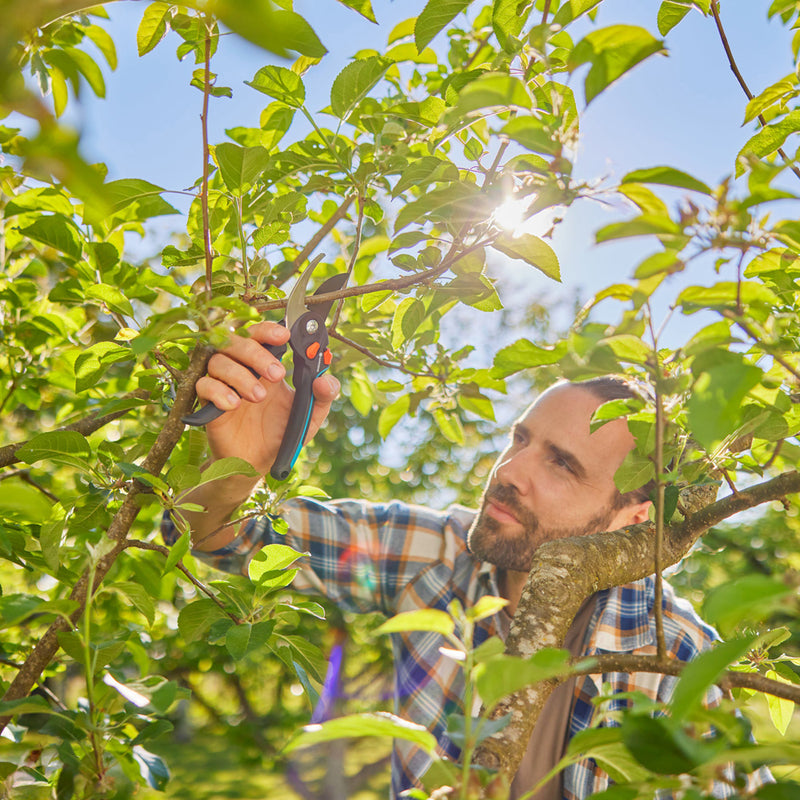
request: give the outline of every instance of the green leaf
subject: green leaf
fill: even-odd
[[[533,103],[531,96],[523,82],[514,76],[502,73],[487,72],[469,83],[460,90],[455,113],[460,116],[485,108],[520,108],[529,110]]]
[[[112,37],[106,30],[98,25],[90,25],[84,29],[87,36],[95,45],[105,58],[108,65],[112,70],[116,69],[118,65],[116,46]]]
[[[79,355],[75,361],[73,367],[75,375],[75,391],[80,393],[96,385],[98,379],[106,373],[112,364],[133,358],[130,348],[123,347],[113,342],[105,341],[92,345]]]
[[[0,596],[0,627],[6,628],[15,626],[33,614],[42,605],[43,600],[39,597],[17,593]]]
[[[75,467],[84,471],[90,471],[91,467],[88,461],[92,456],[92,451],[88,441],[85,437],[75,431],[55,431],[36,435],[16,452],[16,457],[29,464],[34,464],[42,460],[46,460]]]
[[[72,220],[61,214],[55,214],[39,217],[30,225],[20,230],[21,235],[53,248],[76,260],[80,259],[83,248],[80,232]]]
[[[142,56],[154,49],[157,44],[163,39],[167,31],[167,18],[170,12],[171,4],[164,2],[150,2],[145,7],[143,15],[137,31],[137,39],[138,55]]]
[[[740,624],[745,623],[752,625],[759,622],[793,592],[784,582],[779,579],[763,575],[746,575],[716,586],[707,593],[703,603],[702,617],[706,620],[724,635],[731,635]]]
[[[305,88],[299,75],[286,68],[269,65],[262,68],[257,72],[252,81],[245,83],[255,89],[293,108],[301,108],[305,101]]]
[[[246,39],[271,52],[284,56],[287,50],[292,50],[311,58],[321,58],[327,51],[310,25],[303,17],[293,11],[274,7],[270,0],[216,0],[212,5],[212,11],[226,26]]]
[[[735,432],[742,420],[742,402],[749,391],[759,384],[764,374],[760,368],[748,363],[737,353],[721,351],[711,352],[710,358],[702,361],[697,359],[692,369],[696,379],[687,403],[688,420],[693,436],[711,452],[723,439]]]
[[[191,539],[190,531],[186,530],[171,547],[164,566],[162,574],[166,574],[172,571],[180,560],[190,551]]]
[[[153,599],[146,589],[141,584],[128,581],[123,581],[111,584],[111,588],[123,594],[131,603],[147,620],[151,626],[155,618],[155,604]]]
[[[742,175],[747,167],[746,156],[753,156],[760,159],[775,153],[785,142],[789,135],[800,130],[800,109],[795,109],[779,121],[768,125],[760,129],[758,133],[751,137],[738,154],[736,162],[736,177]]]
[[[494,0],[492,7],[492,28],[502,48],[506,49],[509,43],[509,37],[518,37],[530,14],[532,3],[521,2],[521,0]],[[525,9],[521,14],[520,8]]]
[[[618,727],[599,727],[580,731],[567,743],[566,754],[569,758],[581,753],[585,757],[594,759],[602,769],[606,771],[615,782],[643,782],[650,775],[633,757],[622,741],[622,730]],[[614,798],[614,800],[623,800],[624,796]],[[634,790],[633,800],[639,794]]]
[[[689,737],[677,728],[672,721],[664,718],[655,718],[641,714],[631,714],[624,717],[622,727],[623,738],[626,745],[638,762],[651,771],[660,774],[680,774],[689,772],[697,765],[691,754],[690,748],[686,746]]]
[[[505,598],[487,595],[480,598],[476,604],[466,610],[466,617],[474,621],[480,620],[495,614],[509,604]]]
[[[522,370],[557,363],[567,353],[567,345],[566,341],[561,341],[551,348],[537,345],[527,339],[520,339],[513,343],[503,348],[495,355],[491,375],[496,378],[505,378]]]
[[[228,618],[219,606],[210,598],[203,598],[186,605],[178,614],[178,630],[185,641],[191,642],[202,638],[214,622]]]
[[[124,221],[142,221],[156,216],[178,214],[178,210],[168,203],[161,195],[165,190],[161,187],[141,179],[121,179],[103,184],[103,200],[106,207],[102,209],[88,203],[83,217],[92,224],[97,224],[104,216],[108,217],[119,213],[125,208]]]
[[[219,168],[222,179],[228,189],[235,194],[241,194],[248,190],[266,167],[270,158],[269,152],[262,146],[244,147],[231,143],[220,143],[214,149],[214,156]]]
[[[310,554],[306,552],[299,552],[286,545],[280,544],[271,544],[260,550],[249,563],[248,572],[250,579],[258,583],[264,574],[285,569],[301,558]]]
[[[378,428],[381,438],[385,440],[392,429],[409,410],[410,406],[410,395],[405,394],[388,406],[382,410],[379,419]]]
[[[117,287],[102,283],[88,286],[84,290],[87,299],[95,300],[100,305],[105,307],[110,311],[126,316],[133,317],[134,315],[133,307],[128,299]]]
[[[470,5],[471,0],[429,0],[418,17],[414,29],[414,36],[417,49],[420,54],[441,30]]]
[[[675,2],[675,0],[664,0],[659,8],[657,19],[657,23],[659,32],[662,36],[666,36],[675,26],[681,22],[691,9],[691,3],[687,2]]]
[[[390,618],[375,630],[375,634],[381,634],[416,631],[426,631],[438,633],[446,638],[454,635],[455,624],[452,618],[446,612],[435,609],[422,609],[414,611],[402,612]]]
[[[226,648],[234,660],[239,660],[243,658],[248,649],[252,627],[250,623],[246,623],[235,624],[228,629],[225,641]]]
[[[795,705],[791,700],[773,696],[774,695],[766,695],[770,718],[777,731],[784,737],[793,716]],[[767,670],[765,678],[787,684],[790,682],[773,670]]]
[[[454,412],[448,412],[441,408],[435,408],[432,413],[437,426],[440,431],[448,441],[462,446],[465,442],[465,438],[463,428],[459,417]]]
[[[654,38],[646,29],[637,26],[623,25],[612,25],[590,33],[576,45],[570,56],[568,66],[571,71],[586,63],[592,64],[584,82],[585,99],[588,104],[612,83],[643,60],[656,53],[664,52],[663,42]]]
[[[687,173],[668,166],[657,166],[633,171],[625,175],[621,182],[623,185],[631,183],[659,184],[688,189],[710,195],[712,190],[705,184]]]
[[[170,778],[170,774],[165,762],[162,758],[148,751],[140,745],[137,745],[132,748],[132,754],[139,768],[141,775],[150,787],[159,791],[163,791],[167,784]]]
[[[797,83],[797,78],[793,72],[784,78],[771,85],[749,101],[746,107],[744,123],[751,122],[768,108],[775,104],[796,96],[798,90]]]
[[[399,739],[412,743],[433,756],[437,743],[435,738],[424,726],[409,722],[386,712],[373,712],[352,715],[335,718],[319,724],[305,726],[300,733],[289,742],[283,752],[289,753],[299,748],[343,738],[364,737],[383,737]]]
[[[372,8],[370,0],[337,0],[343,5],[354,10],[373,23],[377,23],[374,12]]]
[[[666,234],[677,235],[682,233],[681,227],[667,216],[644,214],[631,220],[610,224],[598,230],[595,235],[596,242],[600,243],[616,239],[646,235],[662,235]]]
[[[514,259],[522,260],[536,268],[552,279],[561,282],[560,265],[556,254],[550,245],[540,238],[531,234],[523,234],[519,236],[512,236],[508,234],[502,234],[490,245],[495,249]]]
[[[381,79],[393,62],[379,56],[371,56],[364,59],[358,59],[345,66],[335,79],[332,86],[330,98],[332,111],[339,118],[346,119],[350,113],[367,95],[370,91]]]
[[[197,486],[200,486],[218,480],[222,480],[234,476],[240,475],[248,477],[259,477],[259,472],[245,460],[237,457],[226,457],[215,461],[206,469],[201,474],[201,479]]]
[[[715,644],[712,650],[701,653],[686,665],[675,687],[670,704],[671,719],[680,721],[687,717],[692,711],[701,706],[705,694],[728,666],[740,660],[752,646],[757,637],[752,636]]]
[[[5,716],[15,716],[19,714],[30,714],[43,713],[50,714],[55,713],[48,703],[42,696],[32,695],[31,696],[15,700],[5,701],[0,701],[0,715]]]
[[[654,477],[654,468],[651,459],[633,450],[628,452],[623,462],[617,470],[614,476],[615,487],[622,494],[635,490],[643,486]]]
[[[426,312],[424,304],[416,298],[410,297],[404,299],[397,308],[391,325],[392,341],[392,348],[396,350],[412,337],[422,323],[426,318]]]
[[[72,60],[91,88],[95,95],[101,98],[105,98],[106,90],[105,81],[100,67],[88,53],[77,48],[65,47],[63,50]]]
[[[553,20],[553,25],[557,25],[564,27],[582,15],[590,11],[597,6],[602,0],[568,0],[561,4]]]
[[[553,677],[570,674],[569,651],[549,648],[537,652],[528,659],[503,655],[486,660],[475,668],[476,682],[479,694],[487,709],[492,709],[502,698],[527,686]]]

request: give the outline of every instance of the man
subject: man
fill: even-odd
[[[290,529],[285,538],[273,532],[269,519],[252,520],[237,527],[226,522],[253,490],[256,480],[238,476],[197,488],[185,498],[208,509],[189,515],[195,551],[206,552],[214,565],[231,571],[245,569],[248,557],[270,542],[284,542],[310,554],[310,562],[295,581],[295,589],[321,592],[346,609],[392,614],[427,607],[445,610],[454,598],[468,607],[485,595],[501,595],[509,601],[506,610],[478,623],[476,646],[494,634],[505,637],[538,545],[556,539],[618,529],[647,519],[650,502],[640,493],[621,496],[612,477],[635,442],[624,420],[613,420],[592,433],[589,425],[594,410],[605,400],[633,395],[620,379],[602,379],[581,384],[560,384],[545,392],[519,419],[490,476],[478,514],[458,506],[441,512],[394,502],[378,504],[353,499],[322,503],[300,497],[286,502],[280,510]],[[283,380],[284,367],[259,344],[281,344],[289,337],[285,327],[263,322],[250,328],[250,338],[233,336],[227,348],[211,357],[207,375],[196,384],[199,397],[229,411],[206,428],[213,457],[238,456],[248,461],[263,475],[271,466],[289,415],[292,393]],[[456,759],[460,750],[445,734],[446,715],[458,709],[464,686],[459,664],[440,652],[443,641],[433,633],[394,634],[396,712],[403,717],[424,725],[436,735],[441,753]],[[513,796],[520,796],[557,762],[568,739],[589,726],[600,711],[590,702],[607,683],[617,692],[642,691],[661,702],[669,698],[676,679],[654,674],[612,674],[583,677],[549,701],[515,783]],[[568,636],[576,655],[604,652],[655,653],[652,577],[598,594],[585,603]],[[710,646],[716,634],[665,586],[664,623],[667,651],[684,662]],[[608,785],[608,776],[591,760],[570,767],[537,798],[584,798]],[[425,753],[406,743],[397,743],[393,755],[392,781],[394,794],[416,784],[430,763]],[[315,381],[315,405],[310,428],[312,436],[324,419],[339,387],[335,379],[325,375]],[[164,536],[169,540],[176,534],[167,519]],[[707,701],[717,704],[720,693],[715,689]],[[264,376],[257,381],[247,367]]]

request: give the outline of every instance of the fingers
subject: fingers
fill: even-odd
[[[311,417],[307,439],[311,437],[322,424],[330,411],[331,404],[338,396],[341,388],[338,380],[331,375],[325,375],[316,379],[312,386],[315,401]]]
[[[266,322],[255,325],[249,329],[250,338],[232,335],[224,348],[213,355],[209,361],[206,375],[198,381],[196,389],[198,396],[203,400],[210,401],[223,410],[232,410],[240,405],[240,398],[255,402],[262,402],[267,396],[267,390],[259,381],[260,376],[271,383],[279,383],[285,376],[285,367],[263,345],[279,346],[285,344],[290,335],[286,328],[275,323]]]

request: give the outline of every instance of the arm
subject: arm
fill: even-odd
[[[262,344],[280,345],[289,339],[289,330],[273,322],[263,322],[248,328],[249,338],[232,334],[227,346],[210,358],[207,375],[199,380],[196,388],[199,399],[213,402],[226,413],[206,426],[212,461],[226,457],[238,457],[247,461],[262,475],[269,470],[276,456],[291,410],[293,391],[284,381],[285,370],[282,364],[264,348]],[[236,510],[249,496],[260,478],[233,476],[189,491],[180,499],[203,506],[205,512],[183,512],[191,527],[194,549],[206,551],[221,549],[236,537],[239,527],[225,524]],[[314,382],[315,402],[307,437],[313,436],[324,420],[339,389],[338,381],[330,376],[323,376]],[[263,377],[256,379],[249,370],[250,366]]]

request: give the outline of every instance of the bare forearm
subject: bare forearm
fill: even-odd
[[[213,551],[225,546],[236,537],[239,531],[239,524],[228,524],[236,511],[248,498],[260,479],[240,476],[231,477],[205,484],[184,494],[180,499],[179,504],[190,503],[203,507],[204,511],[187,511],[181,510],[181,514],[190,525],[193,548],[204,551]]]

